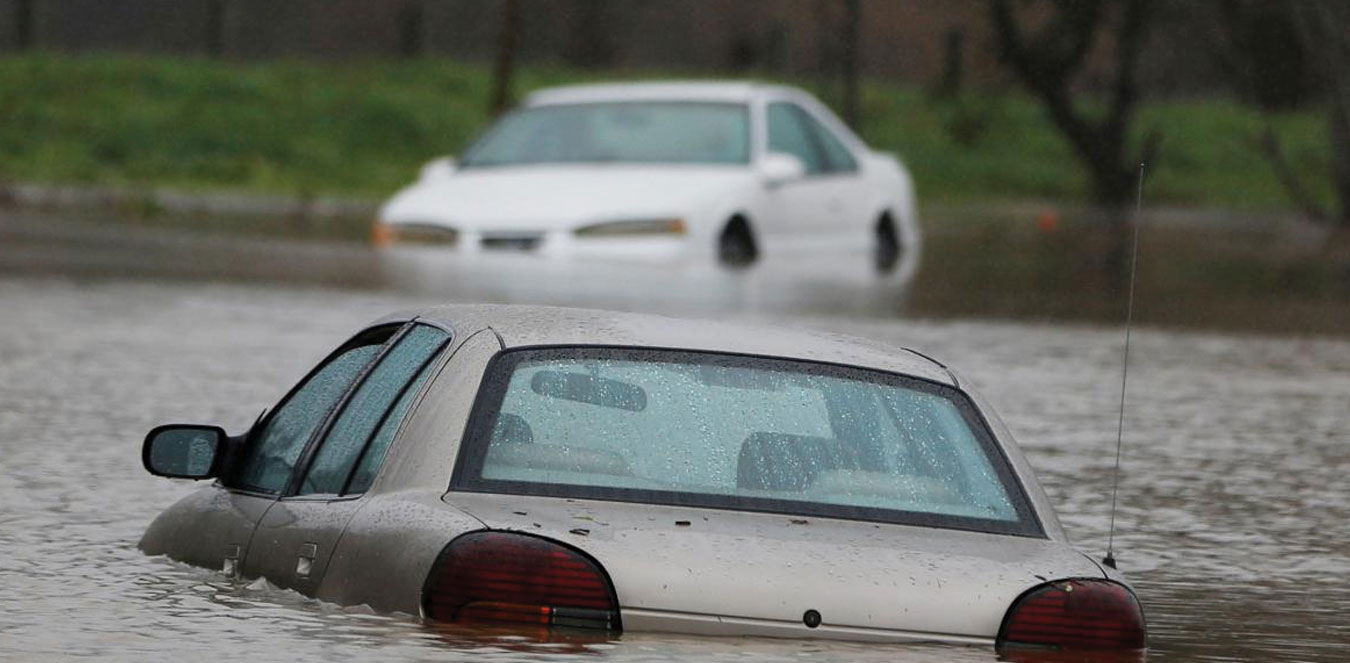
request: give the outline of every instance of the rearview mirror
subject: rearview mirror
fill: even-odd
[[[641,387],[616,380],[597,377],[588,374],[546,370],[540,370],[531,378],[531,388],[535,393],[550,397],[586,403],[599,406],[634,411],[643,411],[647,405],[647,395]]]
[[[153,428],[146,437],[142,452],[143,465],[151,474],[173,478],[204,479],[217,476],[227,436],[222,428],[213,426],[172,424]]]
[[[780,152],[769,152],[763,156],[760,163],[759,170],[766,184],[771,187],[775,187],[790,181],[802,178],[806,173],[805,165],[799,158],[791,154]]]

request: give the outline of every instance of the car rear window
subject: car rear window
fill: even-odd
[[[659,503],[821,516],[1038,536],[1042,534],[1019,483],[972,403],[958,389],[905,376],[810,362],[695,352],[591,347],[521,349],[501,354],[490,366],[451,487],[470,490]]]

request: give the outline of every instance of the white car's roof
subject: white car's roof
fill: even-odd
[[[693,101],[735,103],[746,103],[758,95],[774,91],[790,91],[801,94],[791,88],[746,81],[660,81],[656,82],[593,84],[556,87],[537,91],[528,96],[524,105],[530,106],[618,101]]]
[[[911,350],[866,339],[837,334],[792,330],[776,327],[673,318],[663,316],[544,306],[501,305],[451,305],[434,307],[391,315],[385,321],[419,318],[444,325],[463,336],[488,327],[494,330],[507,348],[548,345],[608,345],[683,349],[799,359],[875,369],[912,376],[952,386],[956,380],[944,366]]]

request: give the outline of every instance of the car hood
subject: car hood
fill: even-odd
[[[596,222],[650,218],[682,217],[696,212],[699,206],[730,188],[752,181],[748,168],[687,166],[646,167],[590,165],[463,169],[451,175],[427,178],[401,191],[381,209],[381,218],[387,223],[440,223],[462,230],[538,230],[565,229]]]
[[[571,544],[593,556],[611,575],[626,624],[671,614],[718,624],[740,622],[739,633],[856,638],[899,632],[914,638],[987,640],[995,637],[1008,607],[1025,590],[1048,581],[1070,577],[1104,577],[1096,564],[1064,543],[1043,539],[884,524],[718,510],[537,497],[454,493],[445,498],[495,529],[529,532]],[[810,609],[824,617],[820,631],[807,632],[802,616]],[[715,627],[694,632],[720,632]]]

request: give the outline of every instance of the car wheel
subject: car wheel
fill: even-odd
[[[881,217],[875,229],[874,250],[874,260],[877,270],[884,273],[892,272],[898,264],[903,252],[899,235],[890,216],[886,214]]]
[[[741,267],[746,266],[754,262],[758,255],[758,250],[751,230],[748,223],[741,217],[734,217],[726,225],[719,237],[718,246],[718,259],[724,265],[734,267]]]

